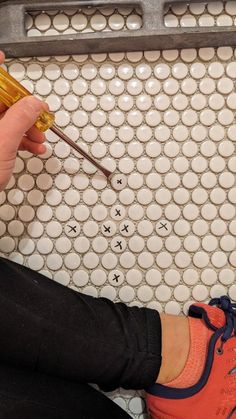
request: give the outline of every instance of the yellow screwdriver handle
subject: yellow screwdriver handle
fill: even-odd
[[[4,103],[8,107],[10,107],[19,100],[27,96],[31,95],[29,91],[26,89],[17,81],[11,76],[0,66],[0,102]],[[40,116],[36,122],[35,125],[39,130],[43,132],[52,127],[55,118],[54,115],[48,112],[44,111]]]

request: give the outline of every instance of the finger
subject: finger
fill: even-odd
[[[32,141],[37,143],[41,143],[45,142],[46,139],[45,134],[35,127],[32,127],[27,133],[27,137]]]
[[[19,150],[22,151],[27,151],[33,154],[37,155],[44,154],[46,151],[46,147],[44,144],[40,144],[32,142],[29,138],[25,137],[24,136],[19,147]]]
[[[0,139],[1,145],[5,155],[10,156],[14,155],[18,149],[22,138],[27,131],[32,127],[42,112],[45,108],[44,103],[38,99],[32,96],[28,96],[14,104],[5,114],[0,123]]]
[[[5,60],[5,55],[2,50],[1,52],[0,50],[0,64],[2,64]]]

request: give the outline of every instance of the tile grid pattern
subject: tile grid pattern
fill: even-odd
[[[227,292],[236,301],[235,269],[236,265],[236,225],[235,212],[236,194],[235,177],[236,169],[235,146],[236,137],[234,80],[236,73],[235,51],[231,47],[190,50],[82,56],[11,60],[6,63],[8,70],[30,90],[46,100],[56,115],[56,123],[109,168],[119,170],[125,181],[120,191],[114,191],[104,178],[52,134],[47,132],[48,149],[42,160],[22,151],[18,156],[14,175],[5,192],[0,194],[0,251],[11,259],[30,267],[65,285],[89,294],[141,305],[175,314],[186,312],[192,300],[204,301]],[[136,418],[146,418],[144,403],[137,393],[121,392],[109,395]]]
[[[177,3],[169,5],[170,6],[166,8],[164,20],[167,27],[194,27],[199,26],[203,27],[210,26],[229,26],[236,25],[236,1],[226,1],[228,2],[216,1],[218,2],[206,3]]]
[[[39,12],[27,13],[26,18],[26,28],[28,37],[37,36],[54,36],[60,34],[72,34],[77,33],[114,31],[135,30],[142,28],[142,21],[141,12],[138,8],[134,9],[131,7],[124,7],[116,9],[108,8],[98,8],[100,9],[84,7],[84,8],[78,11],[74,10],[59,11],[52,11],[46,14]]]

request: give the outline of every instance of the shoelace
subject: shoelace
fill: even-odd
[[[209,303],[209,305],[214,306],[215,304],[219,308],[223,310],[225,315],[226,321],[225,329],[223,335],[222,333],[221,339],[222,343],[220,349],[219,347],[219,351],[223,352],[223,346],[226,341],[231,338],[233,334],[236,336],[236,303],[232,303],[229,298],[228,296],[223,296],[221,297],[212,299]]]

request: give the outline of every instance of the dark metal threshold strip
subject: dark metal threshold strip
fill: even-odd
[[[16,0],[10,1],[0,0],[0,48],[5,52],[7,57],[17,57],[59,55],[66,55],[90,53],[148,50],[190,48],[196,48],[212,46],[216,47],[229,45],[236,46],[236,27],[209,27],[167,28],[164,23],[164,5],[171,2],[164,0],[79,0],[75,1],[65,0],[48,1],[42,0]],[[51,36],[27,37],[25,26],[25,17],[28,12],[41,11],[79,9],[86,6],[93,7],[122,7],[126,6],[139,7],[142,11],[143,26],[139,29],[134,31],[82,33],[67,35]],[[174,0],[174,3],[183,2],[182,0]],[[192,4],[198,1],[190,0]],[[208,0],[208,3],[216,0]]]

